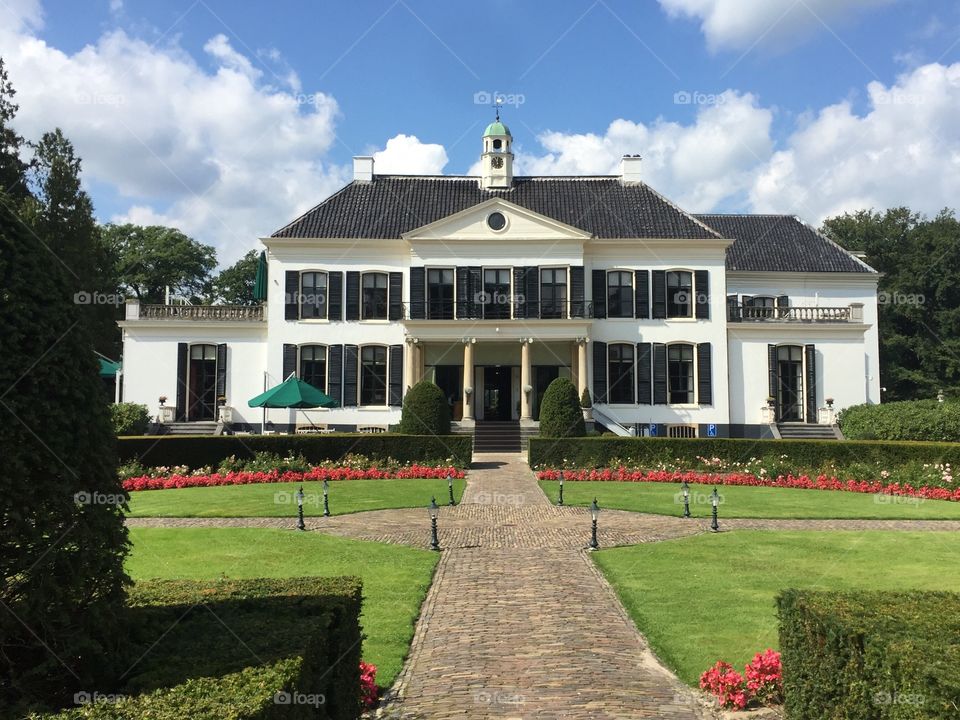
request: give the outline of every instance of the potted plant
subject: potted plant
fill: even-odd
[[[585,387],[580,398],[580,404],[583,414],[584,421],[589,421],[593,420],[592,407],[592,402],[589,389]]]

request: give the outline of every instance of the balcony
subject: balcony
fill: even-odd
[[[264,305],[145,305],[141,306],[135,302],[128,302],[126,320],[160,320],[230,322],[262,322],[264,318]]]
[[[404,303],[403,314],[404,320],[462,320],[557,319],[589,319],[593,317],[592,303],[585,301],[561,301],[510,303],[488,303],[468,301],[428,301]]]
[[[855,303],[844,307],[767,307],[737,304],[728,304],[728,322],[822,323],[863,323],[863,304]]]

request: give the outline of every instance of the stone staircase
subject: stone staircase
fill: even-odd
[[[837,426],[805,423],[778,423],[777,428],[782,439],[811,440],[831,440],[844,439]]]
[[[477,421],[474,434],[474,453],[488,452],[517,453],[521,452],[521,430],[519,421]]]
[[[167,423],[159,426],[159,434],[180,435],[191,435],[195,436],[212,435],[220,434],[218,431],[218,423],[214,421],[203,421],[199,422],[181,422]]]

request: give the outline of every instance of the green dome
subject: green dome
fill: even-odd
[[[510,136],[511,134],[508,128],[503,123],[498,120],[488,125],[484,133],[483,137],[494,136]]]

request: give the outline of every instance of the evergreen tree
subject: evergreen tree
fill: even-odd
[[[0,56],[0,191],[6,191],[5,200],[18,205],[29,197],[26,182],[26,165],[20,156],[25,141],[11,126],[19,106],[13,102],[15,91],[7,73],[3,59]]]
[[[121,626],[127,579],[122,566],[128,543],[121,507],[126,498],[117,479],[115,444],[90,339],[83,330],[81,309],[73,301],[65,269],[51,257],[34,232],[12,210],[12,198],[0,192],[0,360],[0,455],[4,460],[4,472],[0,476],[0,602],[0,717],[20,716],[23,708],[68,701],[76,690],[109,686],[118,645],[126,635]]]
[[[551,382],[544,393],[540,406],[540,415],[539,419],[541,436],[558,438],[567,437],[581,437],[585,435],[585,425],[580,400],[577,394],[576,388],[568,378],[558,377]]]
[[[426,380],[422,380],[413,386],[404,396],[402,405],[401,418],[398,429],[402,433],[416,435],[430,435],[441,436],[450,434],[451,413],[449,404],[441,389],[435,384]]]

